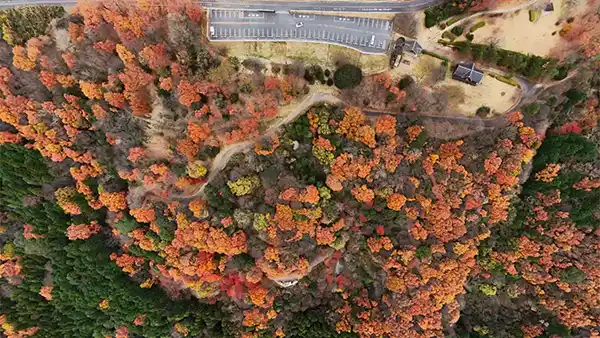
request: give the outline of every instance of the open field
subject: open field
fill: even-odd
[[[230,42],[226,43],[222,42],[212,42],[209,44],[213,46],[217,49],[227,49],[227,55],[236,56],[242,60],[251,57],[271,60],[272,62],[281,63],[285,62],[287,53],[287,44],[283,42]]]
[[[520,89],[497,80],[487,75],[481,84],[473,86],[459,81],[448,79],[437,84],[432,88],[435,90],[444,90],[448,95],[449,110],[461,115],[469,116],[473,115],[479,107],[486,106],[491,108],[491,115],[503,113],[514,105],[520,94]]]
[[[535,22],[529,22],[529,11],[525,9],[498,17],[480,16],[475,19],[468,24],[463,24],[466,32],[471,25],[479,21],[485,21],[487,25],[474,31],[474,38],[473,42],[484,44],[497,43],[498,47],[524,53],[529,53],[541,56],[548,56],[554,47],[560,43],[561,38],[558,32],[561,26],[555,26],[555,23],[560,20],[562,0],[554,1],[555,10],[553,12],[541,13]],[[541,6],[541,2],[539,6],[533,5],[534,9]]]
[[[211,45],[218,49],[226,49],[228,55],[235,55],[241,60],[251,57],[268,60],[275,63],[283,63],[296,61],[300,61],[310,64],[319,64],[325,67],[332,68],[345,63],[350,63],[361,67],[365,75],[381,72],[386,70],[388,66],[388,59],[387,55],[374,55],[362,54],[355,50],[335,45],[316,43],[290,42],[263,42],[259,43],[255,42],[212,42]]]

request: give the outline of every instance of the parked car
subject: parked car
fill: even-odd
[[[299,22],[295,24],[296,28],[299,28],[303,27],[304,23],[303,25],[303,22]]]

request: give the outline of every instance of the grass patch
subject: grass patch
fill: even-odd
[[[518,81],[511,77],[506,77],[499,74],[493,73],[488,73],[489,76],[496,79],[497,80],[515,87],[521,88],[521,87]]]
[[[541,10],[531,9],[529,11],[529,20],[530,22],[534,22],[537,21],[541,14]]]
[[[469,30],[471,33],[475,31],[480,28],[484,27],[486,24],[486,22],[485,21],[481,21],[479,22],[478,22],[469,29]]]
[[[459,16],[455,16],[449,19],[446,23],[447,26],[450,26],[459,21],[465,17],[464,15],[457,15]]]
[[[464,31],[464,27],[460,26],[455,26],[457,27],[453,27],[451,30],[452,33],[457,36],[457,37],[462,35]]]
[[[441,60],[446,61],[444,62],[449,63],[449,59],[445,57],[435,53],[427,50],[423,50],[422,54],[428,55]]]
[[[454,41],[457,37],[454,33],[449,31],[445,31],[444,33],[443,31],[442,37],[451,41]]]

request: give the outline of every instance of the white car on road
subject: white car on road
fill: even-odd
[[[303,22],[299,22],[295,24],[296,28],[300,28],[304,26]]]

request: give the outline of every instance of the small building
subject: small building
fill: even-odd
[[[458,65],[453,73],[453,79],[461,81],[467,83],[471,85],[476,85],[482,82],[484,75],[484,73],[476,69],[474,63],[470,66]]]
[[[545,13],[553,12],[554,10],[554,5],[551,1],[550,3],[548,3],[544,5],[544,9],[543,9]]]
[[[407,40],[402,47],[403,48],[403,52],[410,55],[414,57],[419,57],[421,54],[423,50],[422,46],[415,40]]]

